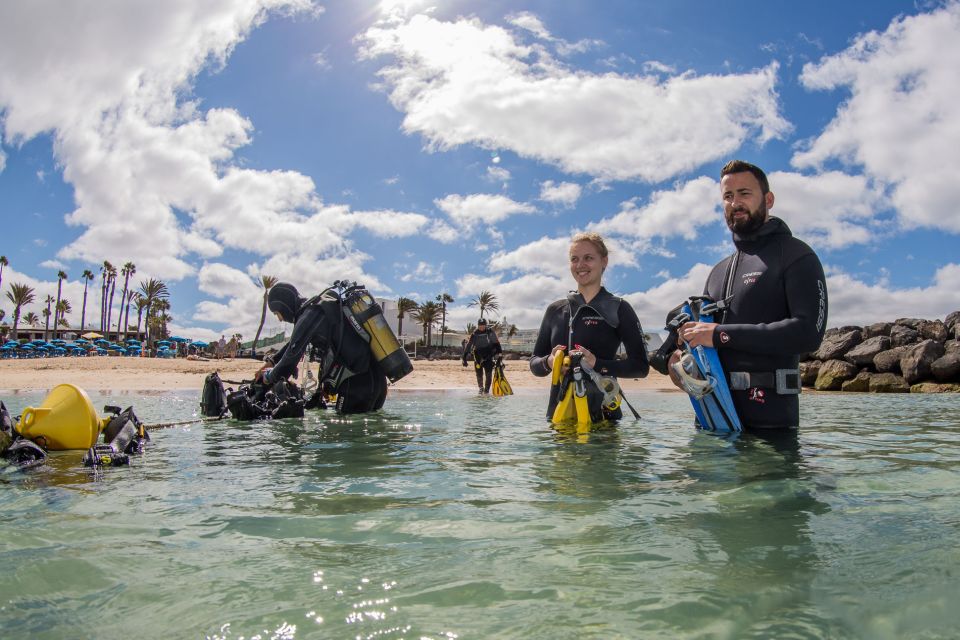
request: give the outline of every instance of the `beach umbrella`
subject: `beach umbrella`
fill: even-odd
[[[178,336],[174,336],[169,338],[169,341],[174,342],[191,342],[190,339]]]
[[[168,340],[161,340],[156,342],[157,345],[166,345],[168,346],[172,343]]]
[[[89,342],[90,341],[84,338],[77,338],[74,342],[78,344],[88,344]]]
[[[141,344],[141,341],[140,341],[135,338],[127,338],[124,343],[131,344]]]
[[[208,346],[208,343],[203,341],[195,341],[191,343],[191,345],[200,348],[204,348]]]
[[[85,334],[82,334],[82,338],[90,339],[94,339],[103,338],[103,335],[95,332],[89,332]]]

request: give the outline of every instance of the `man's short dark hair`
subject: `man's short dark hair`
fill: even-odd
[[[762,194],[766,194],[770,191],[768,179],[764,171],[755,165],[741,160],[731,160],[721,169],[720,174],[721,179],[728,174],[747,172],[751,173],[758,181],[761,187]]]

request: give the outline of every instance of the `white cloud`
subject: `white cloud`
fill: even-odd
[[[203,265],[197,276],[198,288],[202,291],[218,298],[235,297],[250,297],[250,294],[260,291],[257,287],[254,280],[246,273],[223,263],[211,263]]]
[[[423,282],[428,282],[432,283],[441,282],[443,278],[442,270],[436,268],[431,264],[426,262],[420,261],[414,269],[408,271],[399,277],[399,281],[406,282],[414,281]]]
[[[496,194],[473,194],[465,196],[457,194],[450,194],[441,199],[434,200],[435,205],[450,217],[452,221],[459,226],[464,227],[475,226],[479,224],[493,225],[517,214],[527,214],[536,212],[536,208],[528,204],[517,202],[505,196]]]
[[[718,183],[710,178],[703,176],[676,186],[673,190],[654,191],[650,196],[648,204],[642,206],[634,199],[622,203],[620,212],[613,216],[589,225],[589,229],[605,234],[622,236],[638,240],[641,249],[647,249],[654,238],[681,237],[688,240],[695,239],[701,227],[722,222],[722,215],[719,210],[720,195]]]
[[[795,154],[791,162],[798,167],[820,166],[833,159],[862,168],[867,177],[890,189],[890,198],[904,227],[930,227],[960,233],[960,212],[955,205],[960,199],[960,158],[955,151],[960,145],[960,119],[957,107],[960,102],[960,83],[955,82],[960,62],[960,3],[952,2],[932,13],[895,19],[884,32],[863,34],[845,51],[805,66],[800,79],[809,90],[849,89],[851,94],[826,129],[803,150]]]
[[[780,115],[775,88],[777,64],[750,73],[702,76],[686,73],[667,78],[589,73],[562,66],[541,48],[522,45],[509,30],[465,18],[446,23],[421,14],[400,22],[382,22],[362,34],[360,56],[366,60],[388,55],[394,61],[379,71],[393,105],[404,113],[403,130],[424,136],[432,149],[448,149],[465,143],[496,149],[509,149],[518,154],[557,165],[568,172],[614,179],[663,180],[728,155],[752,137],[762,142],[783,136],[791,127]],[[525,28],[536,28],[531,18],[526,17]]]
[[[651,73],[672,74],[676,73],[676,67],[654,60],[643,62],[644,70]]]
[[[868,284],[842,271],[828,268],[827,286],[829,299],[828,327],[851,325],[862,325],[883,321],[892,321],[905,316],[929,319],[943,319],[947,314],[960,309],[960,265],[951,263],[938,268],[930,285],[907,288],[893,288],[884,279],[874,284]]]
[[[463,237],[463,234],[456,228],[443,221],[433,221],[426,232],[429,237],[444,244],[451,244]]]
[[[546,305],[565,296],[569,288],[569,278],[563,279],[541,274],[527,274],[506,282],[498,276],[485,276],[473,274],[467,274],[457,280],[456,305],[448,309],[448,325],[452,327],[465,326],[467,322],[475,322],[479,315],[479,308],[466,306],[469,302],[477,297],[482,290],[491,291],[497,298],[501,311],[489,315],[502,320],[505,314],[508,321],[522,328],[532,328],[539,327]]]
[[[486,170],[486,179],[491,182],[497,182],[506,183],[511,179],[511,175],[510,171],[502,167],[496,166],[488,166]]]
[[[564,182],[556,183],[550,179],[541,184],[540,200],[560,205],[569,208],[574,206],[581,196],[582,192],[582,188],[579,184],[570,182]]]
[[[569,287],[574,286],[570,273],[568,260],[571,236],[554,238],[544,237],[507,252],[496,252],[490,258],[488,263],[490,271],[497,272],[513,270],[522,273],[538,273],[561,279],[569,279]],[[608,274],[612,269],[629,267],[636,268],[638,264],[634,253],[620,238],[604,238],[609,253]]]
[[[786,172],[772,172],[769,177],[771,188],[776,197],[772,212],[786,221],[795,235],[812,244],[834,248],[839,248],[852,244],[869,242],[872,238],[871,230],[866,226],[885,206],[885,200],[881,192],[869,185],[866,177],[849,175],[833,171],[810,176]]]

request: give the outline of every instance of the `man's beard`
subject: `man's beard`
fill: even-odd
[[[757,210],[753,211],[749,211],[742,207],[725,214],[725,220],[728,227],[731,231],[742,235],[749,234],[757,230],[763,225],[767,218],[768,211],[765,200],[762,200]],[[741,212],[748,212],[747,219],[736,219],[735,215]]]

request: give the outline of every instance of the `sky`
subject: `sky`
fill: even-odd
[[[264,273],[294,284],[307,296],[343,279],[364,283],[378,298],[426,300],[449,293],[448,328],[461,330],[479,314],[469,303],[485,290],[497,296],[501,321],[536,329],[547,305],[575,287],[566,262],[570,236],[577,231],[599,231],[612,249],[604,285],[632,303],[646,331],[662,330],[666,312],[701,289],[711,266],[734,250],[720,208],[718,169],[735,157],[765,168],[777,199],[772,211],[816,250],[828,274],[829,326],[858,325],[904,317],[941,318],[960,307],[960,3],[955,1],[787,2],[602,1],[236,0],[11,0],[0,4],[0,254],[8,258],[0,288],[19,281],[35,288],[37,315],[47,294],[56,295],[58,270],[68,273],[62,295],[72,302],[71,325],[80,323],[84,268],[98,274],[104,260],[137,265],[131,284],[157,277],[169,285],[173,332],[204,340],[238,332],[250,339],[260,319]],[[87,309],[99,309],[100,277],[89,286]],[[3,294],[0,304],[9,322],[14,308]]]

